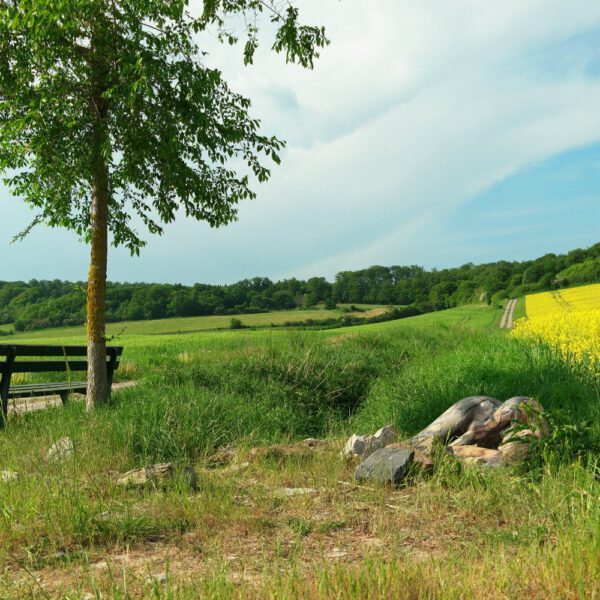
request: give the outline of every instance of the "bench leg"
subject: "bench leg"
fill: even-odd
[[[0,422],[0,429],[3,429],[6,425],[8,409],[8,396],[2,393],[0,400],[1,405]]]
[[[16,353],[13,347],[8,354],[5,363],[5,369],[0,380],[0,427],[1,430],[6,426],[8,410],[8,398],[10,385],[12,374],[12,370],[15,360]]]
[[[4,428],[7,422],[8,406],[8,399],[11,374],[9,371],[8,373],[4,373],[0,381],[0,429]]]

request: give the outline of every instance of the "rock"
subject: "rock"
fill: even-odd
[[[291,488],[286,487],[275,490],[274,494],[275,496],[284,497],[300,496],[305,495],[311,495],[319,492],[314,488]]]
[[[485,396],[471,396],[463,399],[451,406],[427,427],[411,439],[411,446],[429,455],[436,440],[440,440],[445,443],[454,437],[463,435],[473,423],[484,423],[502,403],[497,399]]]
[[[515,423],[530,424],[541,430],[547,430],[547,425],[539,416],[542,410],[541,406],[534,400],[528,397],[518,396],[509,399],[496,408],[486,420],[477,419],[472,422],[466,432],[453,442],[452,445],[467,445],[478,444],[490,447],[497,447],[505,431]]]
[[[530,429],[523,429],[509,428],[505,433],[499,449],[506,464],[515,464],[522,461],[527,458],[531,448],[531,441],[543,437],[544,433],[539,428],[536,432]]]
[[[528,428],[521,428],[511,427],[505,431],[500,444],[505,444],[516,441],[527,442],[542,438],[544,434],[539,430],[535,431]]]
[[[326,443],[312,438],[309,438],[301,442],[294,444],[277,444],[266,447],[256,447],[251,449],[249,455],[249,460],[252,461],[261,458],[280,460],[288,458],[306,458],[314,456],[315,452]]]
[[[61,461],[72,457],[74,452],[74,446],[72,440],[68,437],[62,437],[49,448],[46,454],[46,461]]]
[[[300,443],[303,445],[309,447],[315,447],[325,445],[327,442],[324,440],[322,440],[314,438],[306,438]]]
[[[131,470],[123,474],[118,477],[116,483],[126,487],[143,487],[151,485],[156,486],[165,485],[173,482],[178,470],[185,485],[193,490],[197,490],[197,475],[195,469],[190,466],[184,466],[176,471],[175,466],[171,463],[159,463],[141,468]]]
[[[366,449],[368,435],[363,435],[353,434],[347,441],[342,452],[343,456],[348,458],[359,457],[363,456]]]
[[[235,463],[217,470],[218,473],[225,474],[234,474],[242,471],[246,469],[250,466],[250,462],[246,461],[241,463]]]
[[[474,445],[465,445],[463,446],[453,446],[448,448],[449,453],[466,464],[474,464],[490,466],[500,466],[503,461],[502,453],[498,450],[479,447]]]
[[[428,473],[432,473],[434,469],[434,465],[432,460],[429,455],[422,452],[418,450],[415,450],[410,447],[409,442],[402,442],[398,443],[387,444],[386,448],[394,448],[414,451],[414,456],[413,461],[416,466],[421,470]]]
[[[166,584],[168,580],[168,576],[164,573],[160,573],[155,575],[150,576],[146,579],[146,583],[149,585],[162,584]]]
[[[364,459],[377,450],[397,441],[398,437],[397,431],[394,425],[387,425],[379,429],[374,435],[363,435],[353,434],[346,443],[343,450],[343,456],[347,458],[360,458]]]
[[[529,453],[532,444],[522,441],[515,441],[504,444],[500,447],[500,451],[504,464],[515,464],[526,459]]]
[[[342,558],[346,556],[347,556],[347,552],[335,547],[333,550],[327,553],[326,556],[329,559],[335,559]]]
[[[171,463],[161,463],[137,469],[133,469],[119,476],[117,482],[119,485],[135,487],[141,487],[150,484],[163,483],[172,478],[174,474],[174,465]]]
[[[355,472],[355,477],[358,482],[369,482],[381,484],[400,485],[408,473],[414,458],[414,451],[397,448],[381,448],[369,455],[357,468]]]
[[[19,476],[17,472],[15,472],[8,470],[4,470],[0,472],[0,482],[3,483],[10,483],[15,482],[18,480]]]
[[[416,465],[418,465],[421,470],[427,473],[433,473],[434,469],[434,464],[430,457],[426,454],[418,450],[414,450],[414,456],[413,460]]]
[[[212,468],[221,467],[231,463],[235,460],[235,449],[231,447],[224,447],[221,448],[211,456],[208,458],[207,462],[208,466]]]

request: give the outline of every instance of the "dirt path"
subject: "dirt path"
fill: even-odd
[[[513,325],[513,321],[514,311],[516,306],[517,300],[515,299],[510,299],[506,305],[504,312],[501,319],[499,327],[501,328],[512,329]]]
[[[8,414],[20,414],[32,412],[49,408],[62,406],[62,402],[59,395],[49,396],[31,398],[24,398],[10,401],[8,409]],[[115,382],[112,386],[113,391],[130,387],[136,385],[138,381]],[[82,400],[86,397],[80,394],[73,394],[71,397],[72,400]]]

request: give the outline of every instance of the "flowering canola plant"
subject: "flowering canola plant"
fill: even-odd
[[[527,318],[518,320],[512,332],[514,337],[544,344],[569,363],[586,371],[596,378],[600,378],[600,284],[526,296],[526,308]]]

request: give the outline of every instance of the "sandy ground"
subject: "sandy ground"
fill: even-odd
[[[508,301],[500,322],[500,328],[512,329],[513,325],[513,316],[517,301],[516,299],[512,299]]]
[[[32,412],[49,408],[62,406],[60,396],[56,395],[32,398],[23,398],[9,401],[8,414],[22,414]],[[113,384],[112,389],[115,390],[131,387],[137,384],[137,381],[127,381]],[[80,394],[73,394],[71,397],[72,400],[79,401],[83,400],[84,396]]]

